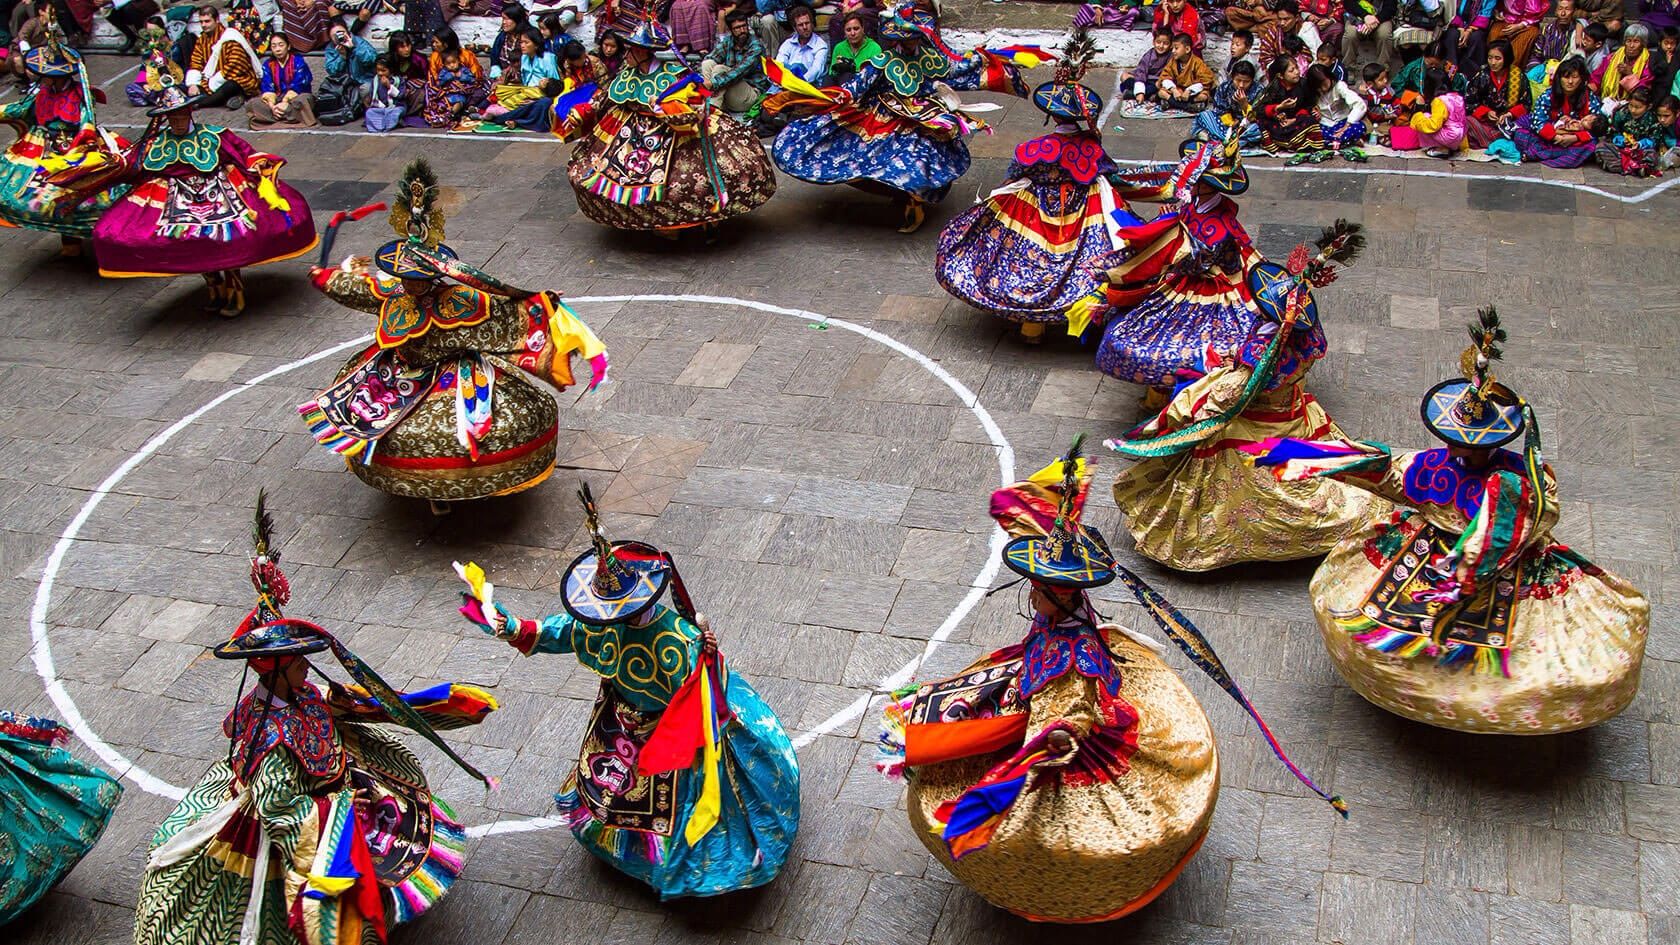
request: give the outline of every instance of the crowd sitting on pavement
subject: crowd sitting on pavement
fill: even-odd
[[[1094,27],[1148,30],[1152,43],[1119,78],[1122,117],[1189,117],[1203,138],[1238,132],[1246,146],[1285,156],[1291,163],[1368,159],[1370,146],[1437,157],[1530,161],[1564,169],[1595,163],[1610,173],[1648,177],[1680,165],[1675,119],[1680,109],[1680,0],[1638,0],[1638,20],[1612,0],[1388,0],[1234,0],[1227,6],[1197,6],[1197,0],[1106,0],[1080,8],[1074,22]],[[573,37],[578,11],[532,15],[512,0],[236,0],[221,7],[160,7],[152,0],[101,6],[93,0],[15,0],[8,17],[8,68],[14,75],[48,5],[77,39],[91,35],[96,13],[108,19],[143,63],[126,91],[133,105],[151,105],[163,83],[181,82],[207,105],[246,110],[253,128],[362,124],[371,133],[414,125],[462,131],[549,130],[554,99],[610,77],[623,60],[623,23],[642,12],[633,0],[616,0],[600,7],[593,49]],[[843,83],[878,52],[879,0],[847,0],[815,6],[793,0],[671,0],[658,6],[679,54],[695,67],[717,106],[773,135],[779,121],[759,114],[759,103],[774,90],[761,64],[767,56],[814,85]],[[450,23],[460,15],[500,17],[500,28],[487,48],[463,45]],[[391,32],[381,48],[363,36],[374,13],[401,13],[405,29]],[[1209,34],[1229,36],[1229,56],[1216,70],[1204,56]]]

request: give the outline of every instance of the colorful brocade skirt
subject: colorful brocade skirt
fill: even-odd
[[[792,743],[772,710],[743,678],[730,671],[726,687],[727,704],[736,717],[724,727],[718,820],[691,845],[684,834],[701,796],[704,779],[699,761],[687,769],[649,776],[636,775],[637,759],[663,714],[633,706],[609,680],[602,683],[576,765],[563,784],[555,803],[576,837],[594,856],[652,887],[662,899],[714,895],[763,885],[774,879],[784,865],[797,831],[800,813],[799,771]]]
[[[1197,851],[1208,830],[1218,793],[1218,759],[1210,723],[1188,687],[1154,651],[1111,629],[1106,640],[1123,674],[1119,699],[1109,698],[1098,682],[1071,669],[1043,686],[1023,707],[1017,694],[1023,659],[1019,646],[991,654],[952,678],[919,687],[910,710],[910,746],[916,745],[918,724],[931,731],[926,741],[952,760],[918,764],[914,751],[907,756],[908,812],[913,831],[948,871],[992,904],[1035,922],[1090,923],[1119,918],[1147,905],[1169,887]],[[1071,764],[1061,769],[1037,767],[1027,788],[1008,809],[986,846],[953,859],[938,813],[1051,725],[1068,720],[1112,720],[1117,713],[1136,717],[1121,736],[1105,739],[1106,757],[1119,758],[1118,773]],[[975,736],[942,737],[937,731],[960,719]],[[1082,741],[1079,757],[1096,755],[1095,746]]]
[[[1311,394],[1292,384],[1258,396],[1249,408],[1204,443],[1175,456],[1140,460],[1118,476],[1113,488],[1114,499],[1141,554],[1181,571],[1203,571],[1248,561],[1283,561],[1323,554],[1351,532],[1390,510],[1388,504],[1370,493],[1327,478],[1282,483],[1267,469],[1257,468],[1239,446],[1273,437],[1319,440],[1345,437]],[[1230,377],[1233,384],[1247,378],[1245,374]]]
[[[592,221],[616,229],[633,231],[670,230],[713,224],[748,213],[769,200],[776,190],[774,166],[752,130],[715,108],[704,112],[705,137],[675,130],[669,118],[620,106],[608,110],[580,139],[571,156],[567,174],[581,210]]]
[[[348,774],[329,784],[308,776],[286,748],[277,748],[257,767],[249,786],[252,797],[230,811],[226,805],[241,789],[225,760],[216,762],[162,823],[152,841],[153,857],[178,845],[166,864],[147,866],[135,914],[134,945],[231,945],[239,942],[256,889],[255,941],[260,945],[297,945],[301,940],[329,945],[383,945],[387,929],[421,915],[451,887],[464,865],[467,835],[449,807],[431,794],[418,759],[396,739],[368,726],[339,724],[349,758]],[[255,882],[265,837],[268,841],[266,881]],[[316,876],[329,896],[312,893]],[[191,838],[202,829],[209,835],[194,846]]]
[[[455,370],[442,370],[421,403],[373,441],[370,455],[346,458],[347,467],[362,481],[388,494],[441,502],[479,499],[515,493],[541,484],[553,471],[557,457],[558,407],[552,395],[518,371],[495,366],[489,430],[476,439],[477,456],[462,442],[458,412]],[[371,351],[365,350],[349,359],[334,381],[335,387],[369,361]]]
[[[1195,273],[1174,271],[1184,251],[1182,242],[1176,247],[1153,245],[1133,248],[1125,264],[1128,282],[1142,284],[1153,280],[1153,285],[1140,300],[1108,317],[1096,358],[1097,369],[1122,381],[1170,390],[1182,379],[1181,373],[1198,369],[1209,344],[1226,351],[1245,341],[1259,316],[1243,275],[1259,257],[1253,249],[1243,246],[1234,273],[1215,264]],[[1176,234],[1165,234],[1161,243],[1182,239]]]
[[[1014,181],[953,219],[942,231],[936,252],[935,275],[941,286],[952,295],[978,309],[1015,322],[1065,323],[1065,309],[1100,285],[1102,276],[1096,262],[1116,248],[1109,213],[1119,211],[1121,225],[1141,222],[1127,213],[1107,180],[1101,176],[1088,185],[1079,185],[1063,172],[1051,178],[1030,172],[1028,176]]]
[[[225,165],[208,175],[153,176],[137,184],[101,217],[92,233],[92,248],[102,276],[113,277],[167,276],[225,271],[293,258],[311,250],[318,240],[308,203],[293,187],[276,180],[276,194],[291,206],[287,211],[272,207],[258,194],[255,174],[236,183]]]
[[[1444,654],[1423,649],[1428,640],[1393,628],[1416,628],[1421,605],[1411,601],[1420,554],[1450,546],[1457,536],[1427,524],[1419,513],[1404,510],[1358,531],[1337,545],[1314,574],[1310,586],[1313,608],[1332,663],[1356,692],[1380,708],[1414,721],[1463,732],[1499,734],[1551,734],[1589,727],[1610,719],[1626,707],[1637,691],[1649,620],[1649,601],[1624,580],[1556,546],[1520,559],[1514,581],[1503,575],[1488,583],[1459,619],[1502,649],[1486,648],[1490,666],[1470,657],[1443,664]]]
[[[99,839],[123,792],[116,779],[52,744],[61,737],[56,723],[0,712],[0,928],[15,919],[65,877]]]
[[[72,198],[70,192],[47,181],[41,167],[45,137],[34,127],[0,157],[0,224],[55,233],[68,237],[85,238],[91,235],[99,218],[129,190],[127,184],[118,184],[97,193],[70,209],[59,207],[62,202]]]
[[[865,190],[913,196],[932,203],[942,199],[955,181],[968,171],[972,160],[966,141],[956,131],[936,133],[921,124],[877,105],[866,107],[849,107],[792,120],[776,137],[772,151],[777,167],[791,176],[814,184],[851,184]]]
[[[1524,160],[1539,162],[1546,166],[1557,168],[1579,168],[1592,160],[1597,146],[1595,140],[1566,146],[1547,140],[1525,125],[1521,125],[1512,132],[1513,141]]]

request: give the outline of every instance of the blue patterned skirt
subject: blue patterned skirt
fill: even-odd
[[[1153,290],[1129,309],[1116,313],[1106,324],[1096,358],[1097,369],[1121,380],[1170,391],[1182,378],[1183,373],[1199,370],[1209,344],[1225,351],[1245,341],[1259,316],[1240,275],[1229,279],[1220,269],[1213,269],[1196,276],[1166,271]],[[1253,262],[1245,259],[1243,271]]]
[[[959,136],[944,142],[905,129],[866,139],[828,114],[819,114],[791,121],[776,137],[773,149],[774,162],[782,171],[798,179],[817,184],[873,184],[932,202],[942,199],[952,184],[967,171],[972,160],[965,140]]]
[[[661,714],[637,710],[622,699],[610,681],[603,682],[576,769],[555,799],[577,839],[594,855],[623,872],[652,886],[663,899],[715,895],[770,883],[784,864],[797,831],[800,809],[799,775],[792,743],[772,710],[744,679],[730,671],[727,684],[727,701],[736,718],[726,726],[722,759],[721,810],[717,823],[692,846],[683,835],[700,797],[703,781],[700,762],[668,775],[634,778],[635,761]]]
[[[940,234],[935,263],[935,276],[947,292],[978,309],[1015,322],[1065,323],[1065,308],[1097,288],[1103,278],[1096,262],[1114,250],[1104,211],[1105,202],[1112,207],[1115,197],[1105,198],[1106,181],[1099,179],[1087,185],[1028,178],[1027,188],[996,193],[953,219]],[[1120,226],[1141,222],[1122,209],[1118,221]]]

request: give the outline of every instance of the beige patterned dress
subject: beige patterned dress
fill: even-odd
[[[300,407],[319,442],[346,456],[348,466],[361,480],[389,494],[439,501],[470,500],[518,492],[541,483],[555,469],[558,408],[553,398],[534,378],[562,390],[573,382],[569,356],[575,351],[593,357],[601,348],[593,334],[546,292],[513,299],[458,285],[447,285],[418,301],[401,294],[401,289],[363,272],[318,270],[317,287],[340,304],[381,316],[377,342],[348,359],[332,386],[315,401]],[[462,385],[485,394],[463,398]]]
[[[1355,690],[1378,707],[1416,721],[1467,733],[1549,734],[1591,727],[1619,714],[1636,694],[1649,621],[1649,601],[1624,579],[1597,566],[1552,538],[1559,511],[1555,478],[1545,467],[1539,517],[1517,453],[1495,449],[1486,468],[1470,468],[1442,449],[1401,453],[1378,472],[1341,474],[1347,482],[1409,507],[1351,534],[1331,551],[1310,582],[1312,604],[1332,663]],[[1446,580],[1431,568],[1471,528],[1478,529],[1470,550],[1510,562],[1479,585],[1453,614],[1429,599]],[[1479,515],[1491,485],[1517,498],[1509,521]],[[1433,619],[1452,620],[1443,640],[1434,644],[1427,631]]]

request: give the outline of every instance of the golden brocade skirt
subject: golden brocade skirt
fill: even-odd
[[[1649,601],[1621,577],[1595,567],[1570,569],[1541,587],[1527,581],[1532,559],[1524,559],[1525,579],[1514,606],[1508,676],[1473,672],[1469,666],[1440,667],[1428,656],[1404,658],[1366,646],[1336,622],[1335,615],[1358,615],[1380,573],[1367,550],[1367,541],[1390,527],[1386,520],[1339,543],[1316,571],[1309,586],[1314,610],[1331,662],[1356,692],[1378,707],[1412,720],[1456,731],[1496,734],[1552,734],[1585,728],[1604,722],[1621,712],[1636,694],[1649,621]]]
[[[480,441],[476,460],[456,436],[456,393],[452,390],[433,390],[413,412],[377,441],[370,464],[355,458],[346,460],[349,468],[360,480],[388,494],[437,501],[463,501],[510,494],[538,485],[554,471],[559,410],[552,395],[519,373],[497,368],[492,398],[493,420],[489,434]],[[364,358],[358,353],[340,374],[340,378]]]
[[[940,804],[956,798],[1015,749],[910,769],[907,804],[911,826],[923,843],[953,875],[993,904],[1030,920],[1069,923],[1107,921],[1141,908],[1167,888],[1197,850],[1208,829],[1218,794],[1218,758],[1209,721],[1188,688],[1157,654],[1116,632],[1109,645],[1120,658],[1124,699],[1138,711],[1137,748],[1123,777],[1070,787],[1053,774],[1040,774],[1012,807],[986,847],[953,861],[933,817]],[[1025,739],[1030,740],[1051,724],[1095,703],[1097,682],[1070,671],[1033,696]]]
[[[1323,554],[1351,532],[1378,516],[1386,517],[1392,507],[1385,501],[1363,490],[1326,479],[1281,483],[1269,470],[1255,467],[1236,446],[1272,437],[1314,440],[1345,437],[1309,393],[1282,407],[1252,406],[1206,444],[1176,456],[1138,461],[1118,477],[1113,488],[1114,499],[1141,554],[1181,571],[1203,571],[1249,561],[1285,561]]]

